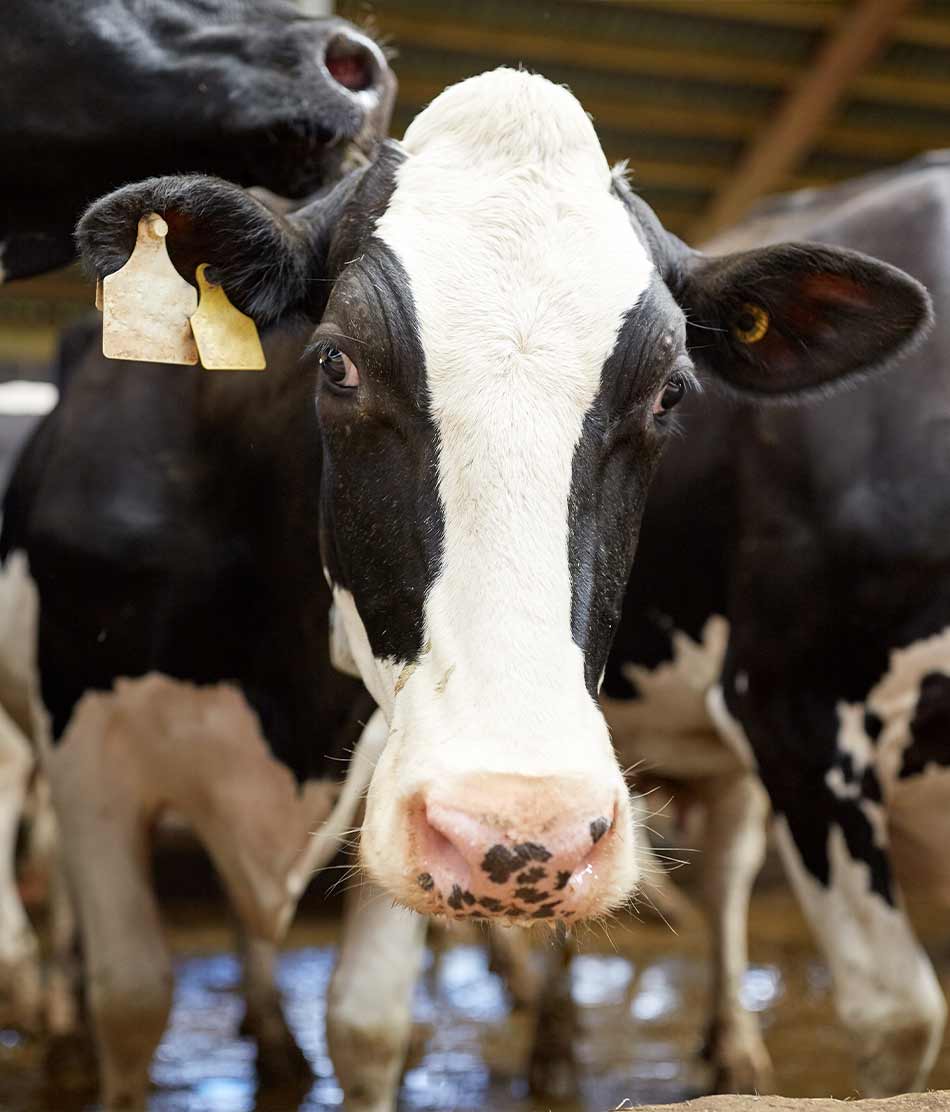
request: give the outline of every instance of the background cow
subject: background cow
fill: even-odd
[[[873,1095],[923,1087],[943,1030],[944,1005],[927,959],[906,918],[898,882],[945,900],[943,818],[948,747],[943,739],[946,679],[950,666],[942,591],[942,425],[948,344],[946,325],[938,311],[938,327],[895,371],[839,396],[820,395],[802,408],[749,406],[714,391],[686,400],[680,416],[689,438],[664,457],[647,505],[637,558],[603,689],[604,706],[621,759],[672,781],[678,793],[696,797],[708,813],[704,884],[715,940],[714,1022],[710,1047],[723,1083],[758,1088],[768,1083],[768,1058],[754,1022],[740,1006],[748,895],[764,851],[765,786],[777,813],[779,842],[795,888],[831,966],[838,1010],[856,1040],[861,1088]],[[913,272],[945,304],[942,247],[950,190],[950,159],[940,154],[832,189],[793,194],[763,206],[745,225],[712,243],[710,250],[739,249],[798,236],[867,250]]]
[[[260,185],[292,197],[303,196],[339,174],[356,151],[366,154],[388,125],[396,83],[381,51],[371,38],[340,18],[309,18],[288,0],[153,0],[144,4],[111,3],[106,0],[58,0],[54,3],[8,0],[0,46],[0,152],[0,281],[41,272],[69,262],[74,256],[73,228],[78,217],[90,200],[123,182],[170,170],[216,173],[246,185]]]
[[[693,360],[740,392],[778,397],[824,385],[902,347],[927,322],[927,296],[907,276],[859,255],[789,245],[712,260],[688,252],[608,168],[588,118],[569,92],[533,75],[500,70],[450,88],[417,119],[405,137],[314,204],[281,218],[229,184],[206,178],[157,179],[121,190],[95,205],[83,220],[79,241],[93,270],[108,275],[127,260],[140,216],[156,210],[169,221],[171,254],[184,275],[206,261],[236,304],[265,322],[296,312],[320,323],[306,365],[232,376],[97,368],[81,390],[77,382],[31,446],[7,499],[7,569],[38,595],[38,719],[47,723],[46,762],[64,824],[87,950],[107,1100],[140,1099],[148,1057],[163,1023],[169,993],[161,964],[149,963],[157,921],[139,857],[141,820],[161,799],[159,768],[187,769],[195,786],[216,783],[194,758],[240,732],[249,747],[305,777],[330,767],[320,747],[300,748],[317,735],[312,683],[325,611],[319,551],[334,593],[340,658],[350,656],[389,721],[389,738],[369,793],[361,850],[372,876],[412,909],[461,916],[572,921],[620,903],[637,877],[636,825],[595,697],[621,604],[647,485],[671,426],[668,414],[693,382]],[[101,798],[124,801],[108,818],[111,886],[86,842],[103,839]],[[772,329],[760,345],[749,340],[748,304],[768,296]],[[375,1061],[380,1049],[361,1015],[351,1016],[348,1046]],[[348,998],[375,981],[378,963],[351,964]],[[256,904],[257,927],[279,928],[280,914]],[[237,843],[246,834],[233,814],[221,825]],[[174,721],[175,690],[191,707],[186,721]]]

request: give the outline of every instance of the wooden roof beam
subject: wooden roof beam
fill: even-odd
[[[668,78],[677,81],[705,81],[732,87],[751,86],[766,89],[787,89],[802,75],[801,67],[788,62],[713,51],[684,50],[670,46],[645,45],[624,41],[604,41],[575,36],[535,33],[508,27],[488,28],[478,25],[453,22],[452,18],[434,13],[424,18],[419,12],[388,9],[379,13],[379,31],[398,46],[419,47],[434,52],[467,53],[485,56],[498,64],[525,64],[543,69],[551,63],[624,74]],[[950,100],[950,81],[945,78],[922,78],[913,73],[887,73],[866,73],[855,81],[854,94],[868,101],[929,106],[945,109]],[[853,12],[832,34],[835,38],[853,24]],[[905,9],[914,0],[905,0]]]
[[[578,85],[574,90],[599,130],[609,129],[617,133],[617,141],[624,135],[629,136],[625,157],[634,158],[638,139],[646,135],[698,141],[711,139],[747,143],[755,137],[759,118],[753,110],[697,104],[673,105],[612,94],[592,93]],[[937,124],[864,125],[841,123],[824,128],[820,137],[820,147],[826,154],[862,158],[904,160],[930,148],[948,145],[948,128]],[[400,75],[398,109],[413,116],[444,90],[443,81],[414,65],[410,72]]]
[[[891,38],[898,21],[916,0],[860,0],[849,14],[827,38],[813,64],[787,97],[774,122],[746,152],[692,230],[692,238],[701,241],[739,220],[758,197],[779,187],[810,150],[839,101],[861,72]]]

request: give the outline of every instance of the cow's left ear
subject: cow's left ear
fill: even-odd
[[[332,230],[340,218],[360,171],[356,171],[312,202],[288,212],[273,211],[264,202],[243,189],[219,179],[197,175],[155,178],[123,187],[94,202],[79,221],[75,238],[86,268],[102,278],[121,268],[133,252],[140,218],[151,213],[158,213],[168,225],[167,248],[178,271],[194,285],[197,266],[207,262],[211,280],[222,285],[235,305],[263,326],[294,312],[318,319],[329,291],[325,278]]]
[[[930,297],[922,285],[897,268],[858,253],[822,245],[798,243],[777,245],[720,257],[691,254],[681,262],[677,296],[688,317],[688,344],[694,357],[737,393],[762,399],[778,399],[834,387],[839,382],[883,366],[923,336],[932,322]]]

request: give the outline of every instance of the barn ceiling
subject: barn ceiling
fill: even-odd
[[[522,65],[570,86],[591,113],[610,160],[629,160],[634,182],[671,230],[694,241],[736,218],[758,194],[792,188],[823,185],[950,144],[950,0],[374,0],[336,0],[339,13],[370,26],[393,48],[400,89],[393,130],[399,136],[413,116],[447,84],[501,64]],[[48,357],[55,328],[88,304],[88,291],[70,271],[0,289],[0,360],[34,361]]]
[[[447,84],[500,64],[519,64],[569,85],[592,115],[610,159],[629,159],[635,183],[671,229],[682,235],[711,231],[711,207],[733,180],[742,160],[769,139],[790,99],[814,76],[817,66],[836,42],[839,49],[814,96],[827,99],[795,159],[768,183],[770,191],[829,183],[911,157],[926,149],[950,145],[950,0],[613,0],[379,0],[370,8],[359,0],[341,0],[338,11],[358,20],[371,11],[375,27],[395,48],[400,87],[394,130],[400,135],[413,115]],[[813,124],[815,112],[794,118],[782,137],[801,139],[802,123]],[[857,58],[846,56],[849,48],[856,45]]]

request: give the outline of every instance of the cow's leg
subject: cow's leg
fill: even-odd
[[[252,936],[239,926],[238,942],[243,964],[243,983],[246,1008],[242,1031],[252,1037],[257,1045],[257,1071],[261,1082],[278,1084],[289,1083],[294,1084],[310,1080],[312,1073],[306,1057],[299,1047],[286,1019],[276,978],[277,945],[273,941]]]
[[[47,755],[46,762],[61,830],[62,855],[70,890],[75,899],[82,940],[87,997],[98,1055],[103,1106],[106,1110],[145,1109],[150,1062],[166,1025],[172,999],[172,969],[162,932],[149,870],[149,829],[155,816],[148,771],[137,764],[137,720],[123,708],[121,696],[89,693],[80,702],[59,745]]]
[[[831,969],[837,1012],[853,1038],[857,1052],[859,1084],[867,1096],[881,1096],[923,1089],[939,1048],[947,1007],[932,966],[913,932],[892,870],[884,801],[863,705],[825,702],[814,693],[823,691],[819,679],[799,682],[810,698],[797,701],[765,678],[743,673],[745,729],[721,693],[736,690],[738,673],[732,671],[710,704],[721,735],[730,737],[738,750],[751,748],[774,809],[777,840],[786,870],[800,903]]]
[[[541,1098],[567,1102],[576,1095],[578,1084],[575,1050],[578,1021],[571,980],[571,962],[576,946],[571,938],[545,949],[545,966],[538,1006],[536,1025],[529,1066],[529,1081],[532,1093]]]
[[[412,912],[392,906],[391,898],[366,879],[347,893],[340,957],[330,985],[327,1009],[327,1032],[329,1048],[347,1112],[393,1112],[411,1035],[411,1001],[424,950],[425,920]]]
[[[704,905],[713,945],[711,1014],[706,1049],[715,1069],[715,1087],[718,1092],[769,1092],[773,1083],[772,1065],[756,1019],[743,1007],[740,994],[747,965],[748,910],[752,887],[764,859],[769,801],[761,784],[753,774],[743,772],[710,780],[701,789],[706,809],[706,831],[702,869]]]
[[[172,1002],[172,967],[162,933],[147,863],[148,845],[139,815],[110,808],[111,814],[87,837],[65,830],[71,841],[70,865],[78,895],[79,918],[84,942],[87,995],[98,1053],[103,1105],[107,1110],[145,1108],[150,1063],[164,1031]],[[100,802],[100,816],[107,804]],[[83,854],[88,864],[79,863]]]
[[[77,897],[80,924],[83,938],[87,993],[99,1059],[103,1103],[106,1110],[145,1108],[150,1062],[166,1026],[172,999],[172,974],[170,958],[164,942],[147,863],[148,849],[145,827],[136,811],[112,800],[98,799],[96,823],[64,823],[64,833],[69,842],[69,867]]]
[[[37,1026],[42,998],[37,940],[25,911],[18,889],[16,874],[16,842],[34,762],[31,744],[5,710],[0,706],[0,990],[11,1001],[13,1022],[31,1031]]]
[[[501,978],[515,1008],[528,1008],[538,1000],[541,984],[535,953],[529,932],[521,928],[490,923],[487,927],[490,969]]]
[[[41,774],[36,785],[33,821],[30,832],[27,870],[46,891],[49,925],[49,953],[45,999],[46,1028],[52,1039],[58,1040],[75,1036],[79,1031],[79,998],[80,966],[78,954],[78,924],[62,861],[59,829],[53,806],[48,778]]]
[[[55,1038],[73,1036],[79,1029],[79,988],[81,973],[78,949],[78,926],[74,905],[61,861],[55,860],[51,863],[49,880],[50,952],[46,997],[46,1015],[48,1032]]]
[[[892,900],[885,899],[872,883],[869,863],[853,857],[840,827],[833,824],[828,835],[829,883],[823,884],[804,866],[802,851],[788,822],[782,816],[776,823],[777,840],[788,874],[807,917],[831,968],[838,1013],[851,1034],[857,1050],[859,1082],[865,1096],[883,1096],[923,1089],[941,1044],[947,1006],[929,959],[917,940],[890,876],[886,856],[875,862],[877,889],[886,881],[880,870],[887,870],[886,882]],[[847,824],[848,803],[839,800],[838,820]]]

